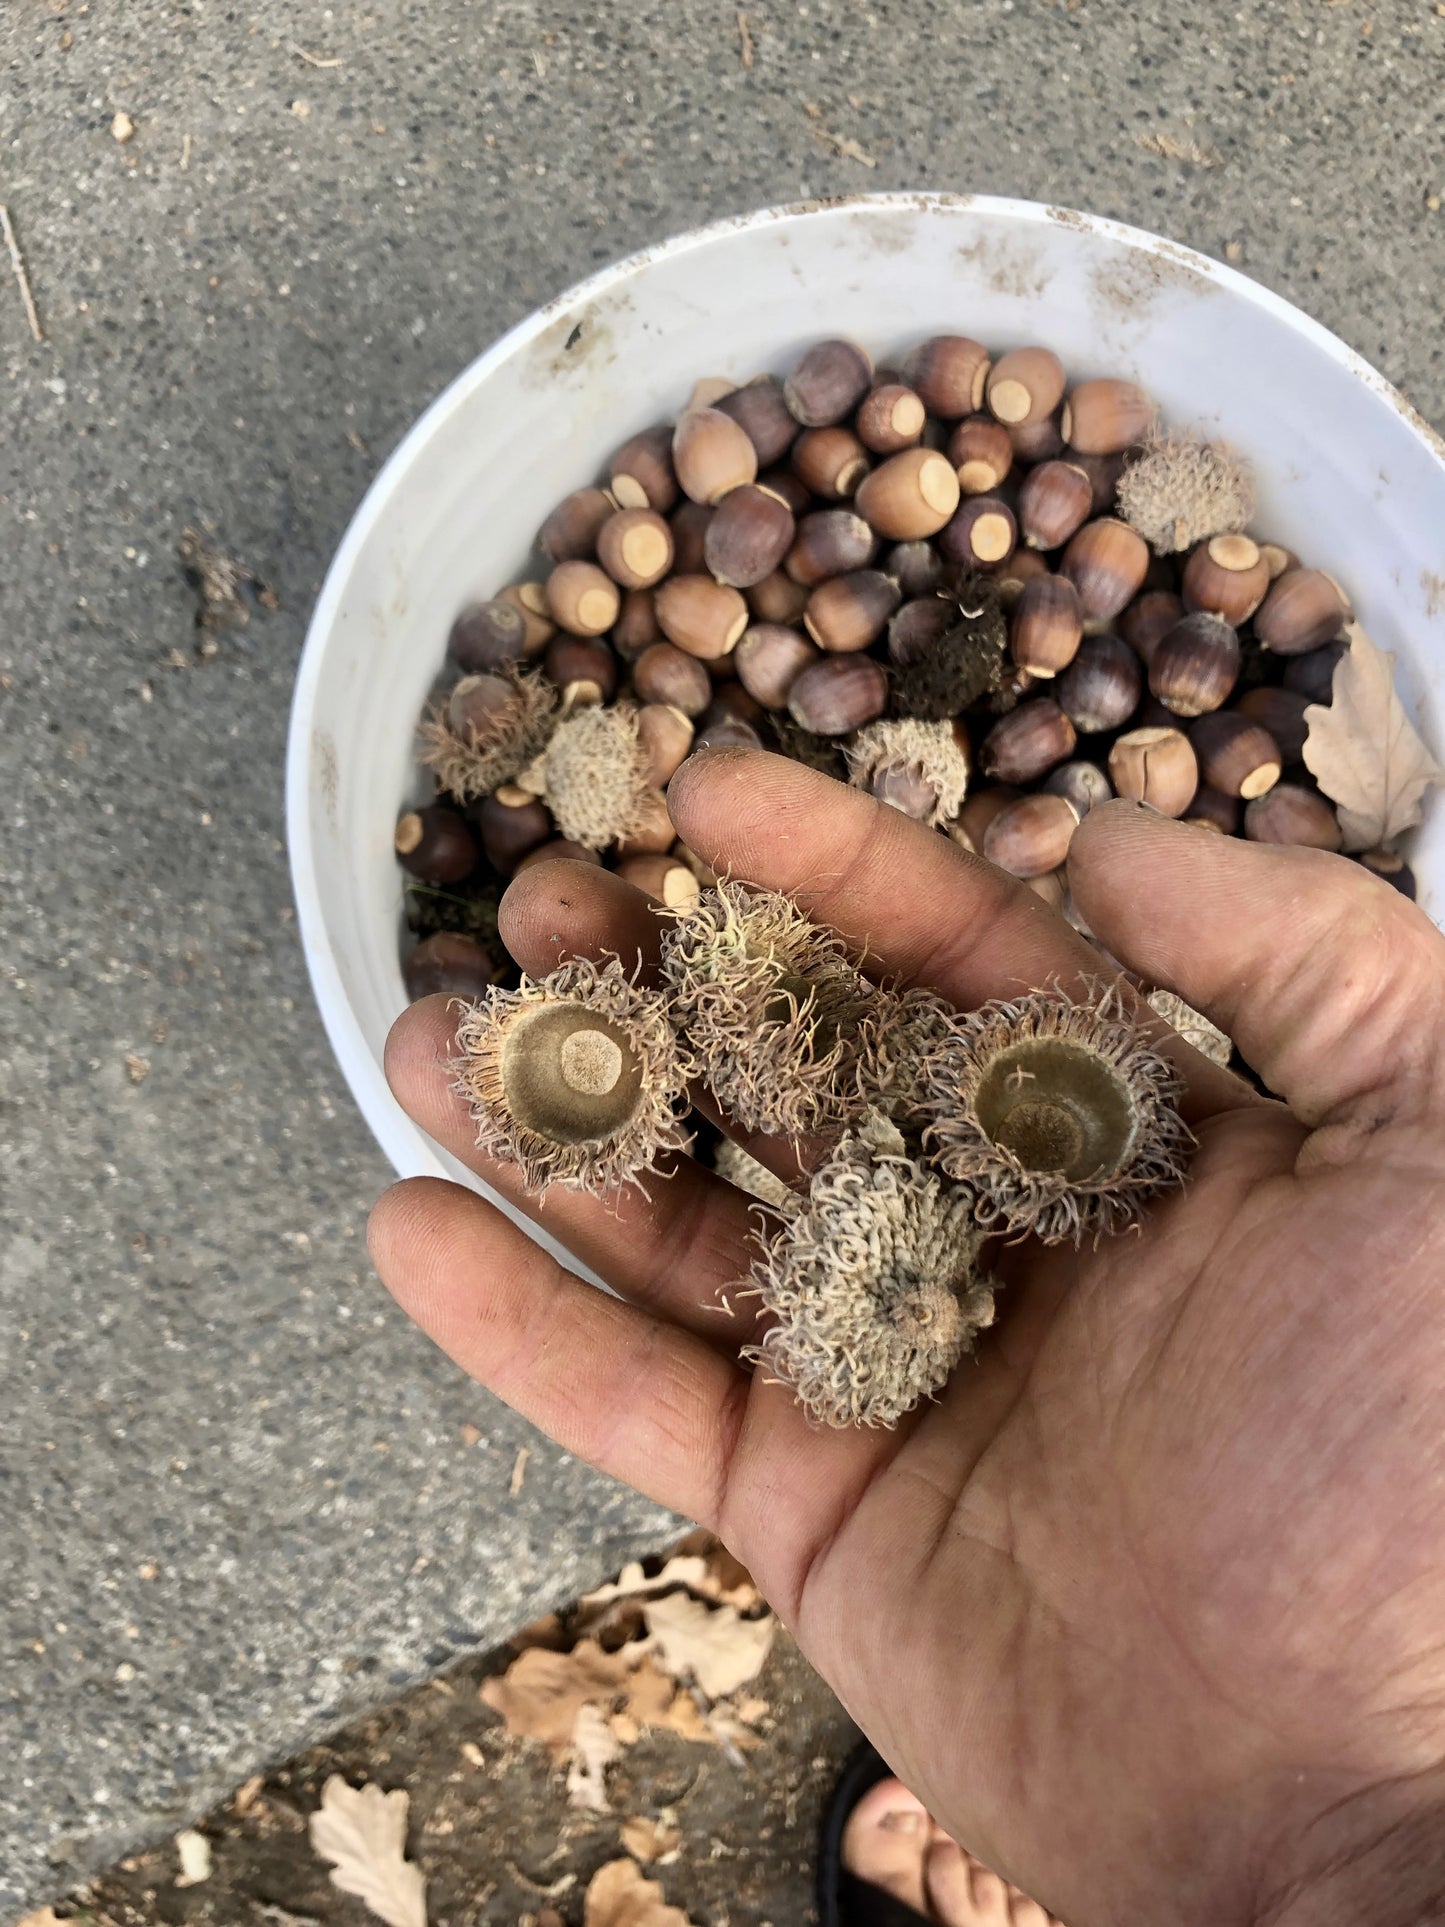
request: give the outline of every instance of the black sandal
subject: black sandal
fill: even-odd
[[[863,1795],[893,1771],[866,1740],[846,1763],[829,1802],[822,1829],[817,1872],[817,1902],[821,1927],[929,1927],[928,1918],[879,1888],[851,1873],[842,1862],[842,1842],[848,1820]]]

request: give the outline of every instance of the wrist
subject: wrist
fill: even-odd
[[[1255,1927],[1437,1927],[1445,1918],[1445,1769],[1387,1788],[1379,1788],[1328,1809],[1300,1838],[1291,1859],[1293,1870],[1282,1880],[1272,1882],[1255,1914]]]

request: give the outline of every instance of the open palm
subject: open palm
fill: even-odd
[[[621,1294],[611,1300],[570,1276],[484,1200],[438,1180],[399,1184],[376,1206],[370,1242],[381,1275],[405,1308],[466,1369],[575,1453],[720,1533],[882,1753],[956,1839],[1076,1927],[1146,1923],[1437,1919],[1445,1893],[1445,1226],[1445,939],[1390,889],[1335,857],[1231,842],[1120,803],[1087,818],[1069,861],[1075,900],[1113,955],[1212,1015],[1286,1104],[1268,1102],[1175,1042],[1199,1144],[1189,1190],[1155,1210],[1142,1232],[1083,1250],[1006,1250],[999,1322],[945,1393],[893,1432],[831,1433],[810,1426],[788,1392],[738,1364],[755,1325],[719,1300],[750,1264],[748,1199],[694,1163],[618,1208],[553,1191],[537,1214]],[[969,1006],[1034,985],[1098,974],[1098,955],[1025,888],[873,800],[779,759],[723,750],[689,760],[668,796],[681,835],[720,871],[798,893],[882,969]],[[655,955],[656,923],[635,891],[598,869],[559,864],[533,869],[508,891],[502,922],[511,950],[539,975],[565,954]],[[445,1069],[456,1014],[434,998],[397,1022],[387,1072],[412,1116],[505,1194],[523,1201],[513,1174],[480,1159]]]

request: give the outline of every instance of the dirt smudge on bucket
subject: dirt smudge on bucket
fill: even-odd
[[[537,337],[528,349],[523,377],[530,386],[545,387],[593,375],[616,360],[618,353],[614,331],[608,315],[621,307],[631,307],[631,297],[619,294],[606,303],[592,303],[579,311],[569,305]]]
[[[312,745],[316,771],[316,779],[323,801],[328,822],[333,832],[339,832],[339,764],[334,739],[329,731],[319,727],[313,730]]]
[[[1022,301],[1036,301],[1043,297],[1054,271],[1041,260],[1036,250],[1026,243],[985,232],[973,240],[959,244],[954,251],[957,261],[981,276],[991,292]]]

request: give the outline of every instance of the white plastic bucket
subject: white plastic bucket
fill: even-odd
[[[340,547],[315,610],[297,680],[288,751],[288,831],[300,931],[318,1004],[336,1055],[361,1110],[398,1174],[441,1174],[485,1190],[408,1119],[387,1089],[381,1063],[386,1032],[406,1002],[399,964],[402,880],[390,846],[397,809],[419,792],[411,735],[459,607],[519,577],[544,514],[570,489],[591,481],[615,445],[681,406],[697,376],[785,371],[813,338],[840,333],[859,337],[883,360],[932,332],[965,332],[995,347],[1040,340],[1057,350],[1073,378],[1113,373],[1139,380],[1173,421],[1215,430],[1254,460],[1261,488],[1257,528],[1340,578],[1380,646],[1399,651],[1401,692],[1430,743],[1441,743],[1445,629],[1445,445],[1368,364],[1297,309],[1223,265],[1141,231],[1070,211],[982,196],[881,195],[767,211],[688,234],[603,271],[528,318],[474,362],[427,411],[375,480]],[[1445,903],[1445,811],[1433,810],[1412,851],[1424,905],[1438,920]]]

